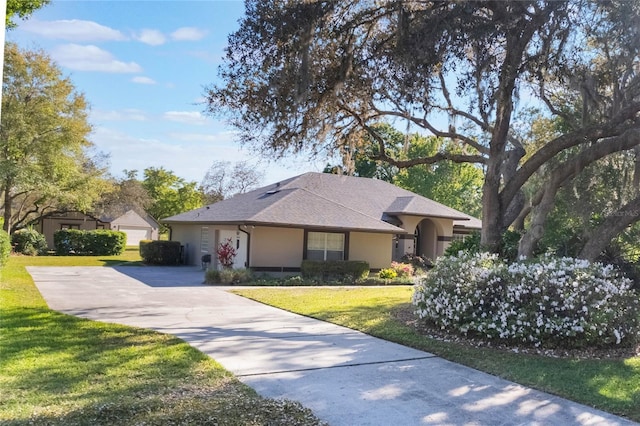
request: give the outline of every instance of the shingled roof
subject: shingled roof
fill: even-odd
[[[475,218],[431,200],[381,180],[311,172],[300,175],[269,186],[264,187],[194,210],[164,219],[162,223],[227,224],[264,225],[354,230],[390,233],[407,233],[399,226],[398,215],[410,215],[453,219],[458,226]]]

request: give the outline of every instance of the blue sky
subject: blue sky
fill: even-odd
[[[91,106],[90,119],[94,131],[89,138],[99,150],[110,155],[110,170],[113,175],[122,177],[122,169],[142,171],[146,167],[165,167],[185,179],[200,182],[213,161],[249,161],[265,174],[264,185],[307,171],[321,171],[323,162],[313,164],[302,157],[290,157],[278,162],[268,162],[247,149],[242,149],[236,141],[232,130],[222,122],[204,115],[203,88],[217,80],[217,67],[221,63],[228,35],[238,28],[244,9],[242,1],[89,1],[52,0],[50,4],[37,11],[26,21],[18,21],[18,27],[6,33],[6,39],[28,49],[44,49],[86,97]]]

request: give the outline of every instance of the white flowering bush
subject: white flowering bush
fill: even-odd
[[[631,281],[618,274],[613,267],[572,258],[543,257],[535,261],[520,261],[508,264],[492,254],[484,253],[469,254],[462,252],[457,255],[439,258],[434,268],[414,289],[413,300],[417,315],[422,319],[448,331],[505,342],[548,347],[556,346],[569,347],[601,346],[637,340],[640,328],[640,306]]]

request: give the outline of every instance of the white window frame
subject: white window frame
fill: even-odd
[[[346,237],[345,233],[309,231],[307,234],[306,249],[306,258],[312,260],[321,260],[326,261],[329,252],[340,252],[342,257],[338,260],[345,260],[346,244]],[[340,242],[342,246],[340,250],[336,250],[330,245],[336,241],[331,241],[332,236],[339,236],[341,240]],[[322,252],[322,259],[311,259],[309,255],[312,252]],[[309,244],[316,243],[318,244],[312,248]],[[338,259],[330,259],[334,261]]]
[[[209,241],[210,237],[209,232],[209,227],[205,226],[201,226],[201,240],[200,249],[202,254],[206,254],[209,253]]]

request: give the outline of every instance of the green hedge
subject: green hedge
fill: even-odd
[[[365,261],[321,261],[303,260],[301,267],[301,273],[304,278],[325,281],[332,281],[336,280],[345,281],[352,281],[357,282],[365,279],[368,277],[370,269],[369,263]]]
[[[139,245],[140,255],[144,263],[158,265],[176,265],[180,263],[181,245],[180,241],[164,241],[142,240]]]
[[[126,233],[119,231],[103,230],[87,231],[70,229],[68,230],[59,230],[54,233],[54,243],[56,254],[61,255],[93,255],[104,256],[119,255],[124,252],[126,243]]]
[[[11,236],[11,241],[14,251],[14,252],[32,256],[43,254],[45,254],[47,250],[47,243],[44,235],[31,228],[25,228],[14,232]]]
[[[10,255],[11,250],[11,246],[10,237],[4,230],[0,230],[0,268],[4,266],[8,260]]]

